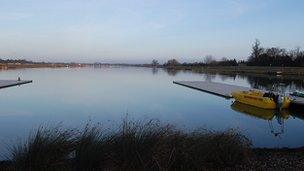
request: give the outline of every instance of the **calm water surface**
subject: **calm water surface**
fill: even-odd
[[[103,67],[101,68],[71,68],[49,69],[29,69],[0,71],[0,79],[15,79],[19,76],[23,79],[33,79],[34,83],[0,90],[0,151],[6,145],[28,136],[29,132],[41,125],[52,125],[60,123],[69,127],[79,127],[90,121],[116,126],[128,114],[130,118],[143,120],[156,119],[174,124],[183,129],[188,130],[205,127],[215,130],[223,130],[231,128],[237,128],[252,140],[254,147],[295,147],[304,145],[304,122],[301,118],[302,114],[292,115],[287,111],[280,118],[271,113],[250,108],[237,104],[232,105],[233,100],[228,100],[188,88],[173,84],[172,80],[208,80],[259,88],[268,89],[272,83],[285,83],[285,89],[303,89],[303,79],[286,79],[279,77],[246,77],[231,75],[221,75],[199,74],[188,72],[180,72],[159,70],[148,68],[122,67]]]

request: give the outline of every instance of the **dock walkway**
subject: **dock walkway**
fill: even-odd
[[[0,80],[0,89],[9,87],[25,84],[30,83],[33,81],[31,80]]]
[[[226,84],[222,83],[218,83],[207,81],[173,81],[173,83],[180,85],[198,90],[212,94],[226,98],[232,98],[231,92],[239,90],[243,91],[247,91],[251,89],[253,89],[252,88],[240,86]]]
[[[300,105],[304,105],[304,98],[302,97],[291,96],[293,100],[291,101],[295,104]]]

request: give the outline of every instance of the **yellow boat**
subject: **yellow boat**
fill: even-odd
[[[265,109],[276,109],[278,104],[280,108],[288,108],[290,104],[291,100],[289,97],[279,97],[279,95],[275,95],[274,93],[268,92],[270,93],[265,93],[261,91],[257,90],[251,90],[247,91],[236,91],[232,92],[232,96],[236,101],[249,105]]]

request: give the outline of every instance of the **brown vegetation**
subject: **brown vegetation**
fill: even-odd
[[[229,168],[246,163],[250,156],[250,141],[235,130],[230,130],[222,132],[217,132],[209,131],[204,129],[188,133],[180,131],[169,125],[164,125],[157,121],[141,122],[136,122],[124,121],[120,128],[115,130],[103,129],[99,126],[93,126],[87,125],[82,131],[68,130],[60,128],[39,128],[25,143],[16,145],[11,151],[11,159],[4,164],[2,169],[11,170],[194,170],[217,169]]]

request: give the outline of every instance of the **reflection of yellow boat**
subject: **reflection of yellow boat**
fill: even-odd
[[[235,100],[242,103],[249,105],[254,106],[265,109],[277,109],[277,104],[281,103],[279,101],[281,100],[282,102],[281,108],[288,108],[290,104],[291,101],[289,97],[282,97],[282,99],[279,99],[280,98],[279,96],[272,93],[265,93],[261,91],[255,90],[250,90],[248,91],[236,91],[232,92],[232,95]]]
[[[231,106],[232,109],[238,112],[248,115],[258,118],[262,119],[267,120],[270,128],[271,133],[275,136],[278,136],[284,133],[284,120],[288,119],[290,114],[289,112],[290,111],[286,109],[278,110],[266,109],[260,108],[235,101]],[[279,129],[277,129],[273,126],[273,122],[272,122],[274,117],[275,117],[279,125]]]
[[[291,114],[289,110],[288,109],[284,109],[280,111],[280,114],[281,118],[286,119],[288,119]]]
[[[268,120],[272,120],[272,119],[275,115],[275,110],[266,110],[268,109],[259,108],[241,103],[237,101],[236,100],[231,106],[232,109],[238,112],[250,115],[261,119]]]
[[[232,109],[238,112],[252,116],[262,119],[267,120],[272,120],[276,114],[277,111],[276,110],[272,110],[255,107],[250,105],[246,105],[246,104],[235,101],[231,106]],[[281,110],[280,112],[280,116],[285,119],[287,119],[289,116],[289,111],[287,110]]]

